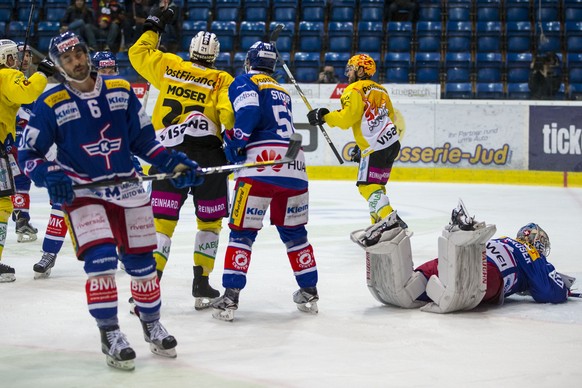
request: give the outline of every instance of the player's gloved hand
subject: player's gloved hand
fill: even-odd
[[[37,71],[43,73],[47,78],[52,76],[57,72],[56,67],[53,61],[52,61],[47,57],[46,57],[38,64]]]
[[[164,9],[158,8],[154,8],[152,12],[147,18],[143,25],[143,31],[153,31],[159,34],[163,33],[165,29],[166,24],[170,23],[174,17],[174,11],[172,8]]]
[[[330,112],[328,109],[324,108],[318,108],[310,111],[307,115],[308,120],[310,124],[315,126],[324,124],[325,122],[324,116]]]
[[[359,163],[361,159],[361,151],[358,145],[355,145],[353,149],[350,152],[350,160],[353,162]]]
[[[167,173],[180,172],[183,174],[176,178],[171,179],[170,181],[176,188],[182,188],[201,185],[204,181],[204,177],[196,172],[199,168],[198,164],[194,161],[188,158],[185,153],[172,150],[167,160],[163,165],[158,167],[160,171]]]
[[[245,152],[246,141],[237,139],[235,134],[235,130],[227,130],[224,134],[224,149],[225,155],[227,159],[230,163],[243,163],[246,159],[246,150]]]
[[[8,154],[11,154],[16,155],[17,153],[17,147],[14,140],[13,135],[9,133],[3,143],[5,149]]]
[[[47,188],[51,202],[56,203],[67,204],[72,203],[75,197],[72,180],[67,176],[59,166],[48,162],[43,163],[34,170],[32,178],[35,183],[40,186],[44,186]]]
[[[134,166],[134,167],[138,174],[143,175],[143,169],[140,163],[138,158],[135,156],[133,154],[131,158]]]

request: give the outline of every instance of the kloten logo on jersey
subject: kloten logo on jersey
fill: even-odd
[[[110,155],[115,152],[119,151],[121,149],[121,145],[122,139],[118,138],[110,139],[105,137],[105,132],[109,129],[111,125],[107,124],[100,132],[100,138],[94,143],[86,144],[81,147],[91,156],[101,156],[105,158],[106,163],[106,167],[108,170],[111,169]]]

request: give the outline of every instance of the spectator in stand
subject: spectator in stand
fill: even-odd
[[[61,33],[67,31],[71,31],[78,35],[80,35],[86,40],[90,50],[94,50],[96,46],[96,41],[94,31],[95,20],[93,10],[86,6],[85,0],[75,0],[73,4],[66,9],[65,14],[61,20]]]
[[[328,83],[335,84],[339,82],[339,80],[335,73],[333,66],[328,65],[324,66],[323,71],[319,73],[318,83]]]
[[[407,13],[407,21],[412,22],[416,22],[419,8],[419,4],[414,0],[394,0],[390,2],[388,9],[388,22],[395,20],[396,15],[403,11]]]
[[[121,52],[130,47],[143,33],[143,25],[150,12],[151,6],[149,0],[134,0],[126,5],[126,16],[122,24],[124,40],[124,47],[121,48]]]
[[[99,15],[97,19],[97,27],[95,30],[95,35],[101,39],[105,39],[105,44],[104,51],[119,52],[121,41],[121,26],[124,22],[125,16],[125,12],[119,2],[114,0],[104,2],[99,11]]]
[[[528,83],[531,94],[531,99],[540,100],[549,100],[553,99],[560,88],[561,83],[560,68],[560,60],[555,53],[549,51],[546,55],[534,57],[530,67],[531,70]]]

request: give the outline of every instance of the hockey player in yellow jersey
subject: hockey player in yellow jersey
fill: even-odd
[[[346,75],[350,84],[345,89],[341,97],[341,109],[331,112],[325,108],[314,109],[308,113],[309,123],[313,125],[321,125],[325,123],[332,127],[338,127],[342,129],[352,129],[357,146],[353,155],[353,160],[359,163],[357,185],[360,193],[368,202],[372,225],[366,231],[364,244],[368,246],[377,243],[385,229],[395,222],[386,222],[392,217],[396,217],[403,228],[407,225],[399,218],[390,203],[385,187],[389,179],[393,163],[400,150],[399,134],[394,124],[395,114],[393,106],[386,89],[371,79],[376,71],[376,63],[368,54],[357,54],[348,61],[346,68]]]
[[[0,137],[1,145],[16,161],[16,146],[14,142],[16,134],[16,118],[18,110],[22,104],[29,104],[36,100],[44,90],[48,81],[48,77],[54,74],[54,64],[48,59],[43,59],[40,63],[37,71],[28,78],[22,72],[17,69],[18,49],[16,42],[6,39],[0,39]],[[7,223],[13,209],[10,195],[0,197],[0,259],[2,254],[6,238]],[[0,282],[10,282],[15,280],[15,272],[13,268],[0,263]],[[1,176],[6,176],[6,171],[0,171]]]
[[[215,34],[201,31],[192,38],[189,50],[190,60],[184,60],[174,54],[162,52],[155,47],[167,21],[171,20],[172,10],[167,9],[150,16],[144,26],[145,31],[129,51],[129,58],[133,67],[159,91],[159,96],[155,104],[152,120],[159,141],[167,147],[184,152],[204,167],[228,164],[222,148],[222,128],[231,129],[234,124],[234,114],[228,96],[228,88],[234,78],[227,73],[214,68],[214,63],[219,53],[220,44]],[[180,210],[188,197],[189,193],[193,195],[198,227],[195,240],[192,294],[195,298],[195,309],[203,309],[208,307],[212,299],[221,294],[210,286],[208,276],[213,270],[223,218],[228,215],[228,174],[214,174],[208,175],[201,186],[180,190],[164,181],[157,181],[152,184],[152,203],[159,246],[155,253],[158,274],[161,278],[169,256],[172,236],[178,221]]]

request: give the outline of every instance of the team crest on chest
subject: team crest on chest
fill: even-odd
[[[90,156],[101,156],[105,158],[106,164],[106,169],[111,169],[110,156],[111,154],[120,150],[121,146],[122,139],[118,138],[112,139],[105,137],[105,132],[109,129],[111,125],[107,124],[100,132],[100,138],[97,142],[81,146]]]

